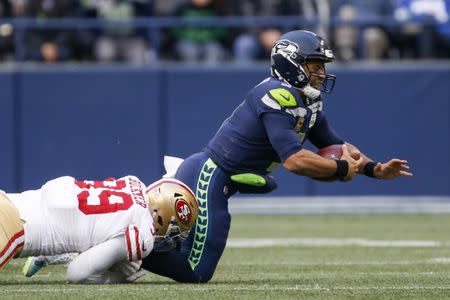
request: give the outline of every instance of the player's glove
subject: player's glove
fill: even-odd
[[[110,284],[131,283],[142,277],[146,275],[146,271],[140,270],[140,267],[143,261],[137,261],[137,262],[125,260],[114,265],[108,270],[104,272],[100,273],[93,274],[86,279],[80,283],[87,284]]]
[[[142,262],[141,260],[137,261],[130,261],[126,260],[115,264],[115,265],[110,268],[110,271],[118,273],[122,275],[124,279],[125,282],[132,282],[144,276],[146,273],[140,269]]]

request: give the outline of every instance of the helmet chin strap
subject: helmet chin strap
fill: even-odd
[[[305,87],[301,88],[298,89],[304,93],[306,97],[311,98],[309,99],[314,100],[320,96],[321,94],[320,90],[314,88],[309,84],[308,83]]]
[[[312,87],[309,83],[304,87],[302,88],[296,88],[299,90],[304,93],[305,96],[312,100],[316,99],[321,95],[321,91]],[[273,77],[275,74],[277,78],[281,80],[288,84],[290,83],[284,79],[279,72],[275,69],[271,69],[271,73]],[[305,73],[305,72],[302,66],[295,63],[291,61],[291,62],[299,68]]]

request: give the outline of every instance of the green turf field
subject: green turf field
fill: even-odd
[[[14,260],[0,274],[0,299],[16,298],[25,299],[71,298],[138,299],[230,299],[238,298],[255,299],[443,299],[450,297],[450,215],[345,215],[289,216],[233,216],[229,244],[211,282],[205,285],[178,284],[159,276],[149,274],[134,284],[110,286],[99,286],[67,285],[64,280],[64,268],[60,266],[49,266],[30,279],[23,277],[20,272],[24,260]]]

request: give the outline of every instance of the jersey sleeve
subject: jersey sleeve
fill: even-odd
[[[331,128],[323,112],[319,112],[317,115],[317,119],[314,125],[311,129],[308,135],[308,139],[318,148],[320,149],[327,146],[335,144],[344,144],[345,141],[334,132]]]
[[[260,90],[258,95],[255,94],[256,112],[258,116],[263,121],[267,135],[273,147],[277,153],[281,161],[285,161],[288,157],[302,149],[301,141],[295,129],[296,121],[295,117],[301,115],[306,115],[307,112],[299,95],[291,86],[286,86],[282,84],[272,85]]]
[[[139,261],[148,256],[153,248],[154,239],[153,236],[153,227],[150,227],[146,230],[143,228],[140,229],[137,225],[131,224],[125,231],[125,245],[127,256],[128,261]]]
[[[262,117],[266,130],[269,139],[273,147],[279,156],[281,161],[284,162],[288,157],[302,149],[301,141],[298,135],[294,129],[295,123],[294,119],[288,115],[285,115],[277,113],[265,113]]]

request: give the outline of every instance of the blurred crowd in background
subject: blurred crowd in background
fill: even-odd
[[[103,63],[122,62],[134,64],[150,64],[158,59],[172,61],[215,63],[226,61],[245,63],[268,59],[273,45],[283,32],[296,29],[307,29],[317,32],[327,40],[335,51],[340,62],[348,62],[359,60],[378,61],[392,59],[450,59],[450,0],[152,0],[0,0],[0,62],[22,61],[51,63],[60,62],[98,62]],[[318,21],[309,26],[253,26],[244,28],[234,27],[161,27],[157,45],[153,43],[147,28],[118,27],[58,29],[26,28],[17,36],[19,30],[9,20],[20,18],[31,18],[39,20],[62,18],[98,19],[107,21],[128,20],[135,18],[158,17],[177,17],[190,20],[208,17],[219,18],[223,16],[286,16]],[[23,48],[18,59],[16,43],[21,43]],[[362,25],[351,20],[373,20]],[[342,23],[334,20],[347,21]]]

